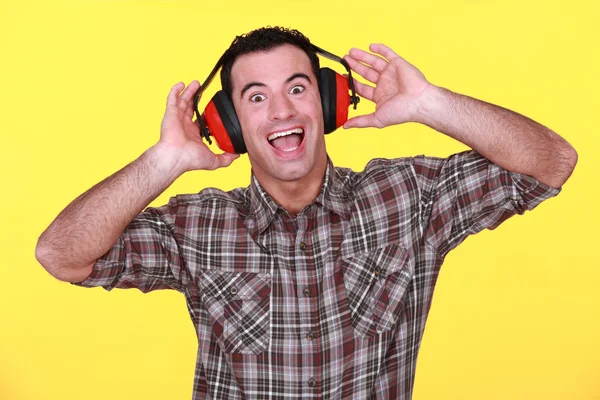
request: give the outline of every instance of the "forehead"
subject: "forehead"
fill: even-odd
[[[238,57],[232,66],[231,75],[232,87],[234,91],[239,89],[249,82],[259,82],[267,84],[274,84],[283,82],[292,75],[296,73],[305,73],[312,79],[316,79],[312,70],[312,65],[308,56],[304,51],[297,47],[289,44],[285,44],[270,50],[250,53]]]

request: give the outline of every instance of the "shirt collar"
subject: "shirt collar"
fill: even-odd
[[[320,204],[329,210],[339,215],[344,219],[348,219],[350,215],[350,209],[351,199],[347,198],[345,184],[341,179],[336,170],[330,158],[328,156],[327,168],[324,181],[321,190],[313,202]]]
[[[269,226],[278,210],[283,208],[277,203],[273,199],[262,187],[253,173],[249,190],[250,198],[250,219],[245,223],[253,238],[257,237]],[[316,203],[337,214],[343,218],[348,219],[350,215],[349,203],[344,194],[344,183],[337,174],[332,162],[328,156],[327,166],[323,183],[319,193],[311,205]]]
[[[251,179],[251,183],[249,188],[250,208],[249,218],[245,219],[245,224],[251,235],[255,239],[270,225],[277,211],[281,208],[262,187],[253,173]]]

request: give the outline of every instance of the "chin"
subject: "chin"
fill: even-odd
[[[273,171],[272,175],[275,179],[286,182],[292,182],[301,180],[306,177],[309,176],[311,171],[307,168],[287,168],[283,167]]]

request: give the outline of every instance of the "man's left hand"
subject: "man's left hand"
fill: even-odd
[[[387,126],[409,122],[414,122],[413,118],[420,106],[419,102],[424,92],[433,86],[418,69],[383,44],[372,44],[369,48],[374,54],[353,48],[344,58],[348,63],[351,69],[367,80],[375,84],[375,87],[353,80],[357,94],[377,104],[375,113],[358,116],[350,119],[343,125],[345,129],[356,127],[360,128],[369,127],[383,128]]]

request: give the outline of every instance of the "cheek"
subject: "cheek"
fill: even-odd
[[[257,142],[260,136],[260,124],[261,120],[259,115],[256,113],[251,114],[246,114],[239,118],[241,128],[244,140],[247,146],[253,147],[253,143]]]
[[[307,113],[317,122],[321,119],[322,111],[322,106],[320,98],[318,95],[315,95],[308,103],[309,110],[308,108]]]
[[[247,132],[250,132],[252,129],[252,121],[249,114],[247,110],[241,109],[236,107],[236,115],[240,124],[244,137],[245,137]]]

